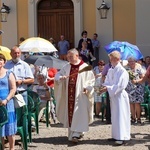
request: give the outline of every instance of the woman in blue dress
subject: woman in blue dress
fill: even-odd
[[[5,56],[2,54],[0,54],[0,106],[5,106],[7,110],[8,114],[8,121],[2,128],[2,132],[0,136],[2,138],[2,142],[3,148],[4,150],[4,137],[7,136],[9,143],[9,148],[10,150],[14,150],[15,142],[15,136],[17,129],[17,124],[16,115],[15,111],[14,104],[12,97],[13,97],[16,91],[16,85],[15,78],[13,74],[13,73],[8,70],[7,71],[4,67],[6,60]]]

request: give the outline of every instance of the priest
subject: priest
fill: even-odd
[[[68,51],[67,56],[69,63],[62,68],[55,76],[54,93],[55,93],[56,105],[56,112],[59,122],[63,123],[64,127],[68,128],[68,140],[77,143],[79,139],[83,137],[83,133],[88,131],[89,129],[89,123],[92,123],[93,119],[93,102],[94,104],[93,96],[94,90],[93,88],[95,80],[92,70],[84,70],[84,69],[88,65],[81,60],[80,61],[78,52],[75,48]],[[84,71],[82,73],[78,73],[83,69]]]

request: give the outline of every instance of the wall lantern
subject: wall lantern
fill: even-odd
[[[1,22],[7,22],[7,17],[10,11],[10,8],[3,3],[3,5],[0,11],[1,15]]]
[[[103,0],[101,6],[98,8],[96,9],[98,9],[100,13],[101,19],[107,19],[107,13],[110,8],[111,7],[108,7],[104,1],[105,0]]]

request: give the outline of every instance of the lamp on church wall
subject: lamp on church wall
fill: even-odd
[[[10,13],[10,8],[3,3],[3,4],[0,11],[1,15],[1,22],[7,22],[7,18],[9,13]]]
[[[101,6],[98,8],[97,8],[100,14],[102,20],[103,19],[107,19],[107,15],[108,11],[110,8],[111,7],[108,7],[104,1],[105,0],[103,0]]]

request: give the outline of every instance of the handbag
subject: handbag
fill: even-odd
[[[23,107],[25,104],[26,106],[26,104],[22,95],[20,94],[16,94],[14,97],[14,107],[17,108]]]

